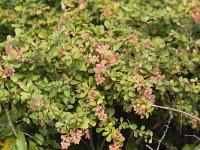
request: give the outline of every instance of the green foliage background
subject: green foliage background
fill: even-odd
[[[200,101],[200,85],[199,81],[200,73],[200,25],[195,23],[191,15],[192,10],[199,5],[198,0],[193,7],[190,0],[79,0],[0,0],[0,7],[0,125],[0,142],[2,150],[27,150],[60,149],[61,135],[65,135],[72,129],[80,129],[84,131],[89,128],[97,150],[108,149],[109,143],[115,143],[114,139],[117,132],[121,132],[125,139],[121,140],[124,149],[145,149],[144,141],[156,148],[158,141],[161,137],[164,130],[166,121],[171,113],[173,117],[168,134],[160,147],[164,149],[198,149],[198,143],[191,145],[196,141],[190,137],[185,137],[184,134],[199,134],[199,123],[195,120],[182,114],[158,109],[143,96],[146,89],[152,89],[156,105],[171,107],[184,111],[190,114],[198,116]],[[94,71],[95,64],[88,63],[83,57],[89,54],[101,56],[95,51],[94,42],[98,44],[107,44],[112,52],[119,54],[120,60],[114,64],[106,66],[106,70],[104,74],[105,82],[101,85],[97,85],[95,79],[98,75]],[[107,122],[99,121],[93,110],[97,105],[104,105],[108,118]],[[82,138],[81,143],[76,146],[72,144],[71,149],[91,149],[90,140]],[[133,108],[136,104],[146,110],[142,120]],[[89,90],[94,90],[98,93],[93,102],[87,102]],[[11,44],[15,52],[22,52],[22,56],[16,56],[6,51],[6,46]],[[8,110],[17,135],[15,138],[5,111]],[[14,75],[6,75],[5,70],[12,65],[15,71]],[[159,70],[162,76],[162,80],[156,78],[156,70]],[[143,88],[139,92],[133,85],[140,84]],[[84,38],[83,34],[89,34],[89,39]],[[61,9],[61,4],[66,7]],[[134,37],[138,40],[131,41]],[[195,122],[195,129],[192,128]]]

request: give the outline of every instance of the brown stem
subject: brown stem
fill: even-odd
[[[17,133],[15,128],[11,120],[10,114],[7,108],[5,108],[6,115],[8,120],[9,125],[11,128],[14,135],[17,136]]]

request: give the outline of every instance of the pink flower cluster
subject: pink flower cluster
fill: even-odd
[[[78,50],[79,52],[83,52],[84,50],[84,45],[83,44],[79,44],[78,46]]]
[[[87,97],[89,102],[95,101],[94,100],[96,97],[97,91],[93,90],[91,90],[88,92],[88,96]]]
[[[4,71],[2,67],[0,65],[0,78],[3,74],[3,70]]]
[[[85,40],[89,40],[90,38],[90,34],[88,33],[82,33],[81,37]]]
[[[144,95],[149,101],[152,105],[153,104],[155,103],[155,99],[153,98],[152,93],[153,92],[152,88],[148,88],[150,89],[145,90]]]
[[[133,108],[136,114],[140,115],[142,119],[143,118],[144,118],[146,114],[146,110],[145,106],[138,104],[137,104],[133,106]]]
[[[144,43],[143,46],[148,49],[151,48],[152,48],[152,44],[148,43]]]
[[[117,131],[115,134],[114,139],[114,140],[119,142],[120,140],[121,142],[125,140],[125,139],[121,133]]]
[[[96,105],[96,107],[92,110],[94,111],[96,116],[98,117],[100,121],[102,121],[106,122],[108,118],[107,114],[105,112],[105,106],[103,105],[98,105],[100,104]]]
[[[134,36],[133,37],[129,39],[129,43],[130,42],[134,44],[136,44],[138,41],[138,36],[136,35]]]
[[[155,77],[157,80],[161,80],[165,79],[165,76],[163,75],[161,75],[161,71],[157,68],[155,72]]]
[[[73,143],[75,144],[79,144],[81,139],[84,134],[82,130],[74,129],[73,130],[72,129],[68,135],[61,135],[62,142],[61,143],[61,149],[68,149],[71,144]]]
[[[96,51],[100,54],[102,54],[106,52],[107,50],[108,52],[109,45],[105,44],[100,44],[102,45],[97,45],[96,47]]]
[[[100,85],[104,83],[105,82],[105,78],[101,75],[99,75],[99,76],[95,78],[97,86],[98,85]]]
[[[110,144],[109,146],[109,150],[120,150],[121,149],[118,145],[114,144]]]
[[[13,49],[13,45],[10,43],[8,43],[5,48],[6,50],[7,55],[8,54],[12,54]]]
[[[104,63],[99,63],[101,64],[96,64],[96,67],[94,69],[95,73],[104,73],[106,71],[106,67]]]
[[[142,85],[138,83],[135,83],[134,86],[135,89],[136,87],[137,91],[140,91],[142,87]]]
[[[200,24],[200,8],[197,8],[192,14],[192,16],[196,24]]]
[[[10,76],[14,75],[15,70],[14,70],[13,66],[8,66],[5,70],[5,72],[6,76]]]
[[[32,100],[30,102],[30,107],[32,111],[36,111],[38,106],[38,101]]]
[[[90,139],[91,138],[90,131],[87,129],[85,132],[85,137],[86,139]]]
[[[6,54],[9,55],[9,54],[14,56],[15,59],[21,59],[23,55],[23,52],[21,51],[16,51],[13,49],[13,45],[10,43],[7,44],[5,50],[6,48]]]
[[[109,63],[114,64],[120,60],[120,56],[119,53],[112,53],[108,55],[107,54],[106,59]]]
[[[84,57],[85,61],[88,63],[96,64],[94,63],[99,62],[99,56],[91,55],[93,54],[89,54],[85,56]]]

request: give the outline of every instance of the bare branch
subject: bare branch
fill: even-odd
[[[200,140],[200,138],[199,137],[195,135],[191,135],[185,134],[185,136],[189,137],[193,137],[197,139],[199,142]]]
[[[9,125],[11,128],[14,135],[17,136],[17,133],[15,128],[11,120],[10,114],[7,108],[5,110],[8,121]]]
[[[162,142],[165,137],[167,132],[169,128],[170,123],[172,118],[172,115],[170,115],[170,117],[167,123],[166,128],[160,140],[159,141],[158,145],[156,150],[159,150],[161,142]]]
[[[179,110],[175,108],[166,107],[166,106],[153,105],[154,107],[164,109],[173,111],[181,113],[195,119],[199,121],[200,121],[200,118],[199,118],[188,113],[181,110]]]
[[[151,150],[155,150],[153,148],[148,145],[144,145]]]

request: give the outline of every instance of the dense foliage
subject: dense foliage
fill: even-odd
[[[198,149],[198,142],[194,136],[184,136],[190,134],[198,136],[199,129],[198,114],[200,110],[200,84],[199,80],[200,74],[200,9],[198,1],[191,0],[59,0],[0,0],[0,122],[0,143],[2,150],[23,150],[68,149],[117,150],[121,148],[128,150],[139,149],[147,149],[146,144],[156,148],[163,134],[168,118],[172,118],[169,128],[160,146],[161,149]]]

